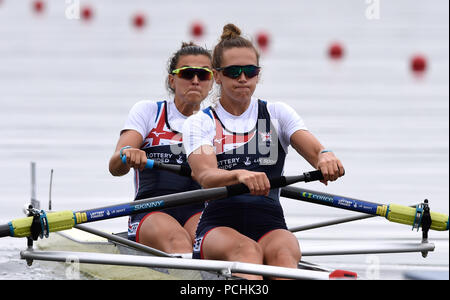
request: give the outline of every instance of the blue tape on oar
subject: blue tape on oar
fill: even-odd
[[[147,159],[147,162],[145,166],[146,169],[152,169],[154,166],[155,161],[150,159]]]

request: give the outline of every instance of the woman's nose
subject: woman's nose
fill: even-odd
[[[246,82],[247,80],[246,76],[244,72],[241,72],[241,73],[238,78],[237,78],[239,82]]]
[[[197,74],[195,74],[192,80],[192,83],[197,84],[199,84],[200,81]]]

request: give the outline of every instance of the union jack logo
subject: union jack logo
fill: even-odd
[[[262,142],[268,142],[266,141],[272,142],[272,140],[271,131],[269,132],[261,132],[260,134]]]
[[[169,144],[178,143],[182,141],[181,135],[168,129],[166,125],[165,118],[165,112],[166,108],[164,105],[158,118],[156,127],[151,130],[145,139],[144,143],[142,148],[147,148],[152,146],[165,145]]]

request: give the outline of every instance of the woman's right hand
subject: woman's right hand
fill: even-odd
[[[126,157],[126,164],[131,168],[138,169],[141,171],[143,171],[146,165],[147,161],[147,159],[146,152],[142,150],[135,148],[127,148],[122,150],[122,155]]]
[[[238,170],[231,171],[236,173],[236,177],[239,182],[244,184],[249,188],[251,195],[263,195],[268,196],[270,189],[270,183],[267,176],[264,172],[254,172],[242,169]]]

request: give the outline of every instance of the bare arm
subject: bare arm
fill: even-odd
[[[140,150],[142,144],[143,138],[141,134],[134,130],[126,130],[121,134],[116,147],[115,151],[112,156],[109,162],[109,169],[110,173],[114,176],[122,176],[128,173],[131,168],[136,168],[142,170],[145,166],[147,160],[146,155],[144,151]],[[127,158],[127,164],[123,163],[120,157],[120,149],[126,146],[132,147],[124,150],[123,149],[123,153]]]
[[[334,181],[338,178],[344,175],[344,168],[340,160],[331,152],[321,153],[324,148],[318,140],[307,130],[299,130],[292,134],[290,140],[292,147],[309,162],[313,167],[322,171],[324,178],[323,183],[327,185],[327,181]]]
[[[241,183],[245,184],[253,195],[268,195],[270,188],[270,184],[266,175],[264,172],[253,172],[245,170],[222,170],[217,167],[217,160],[212,146],[204,145],[190,154],[188,158],[188,161],[193,173],[193,177],[197,180],[202,187],[206,188],[217,187]]]

